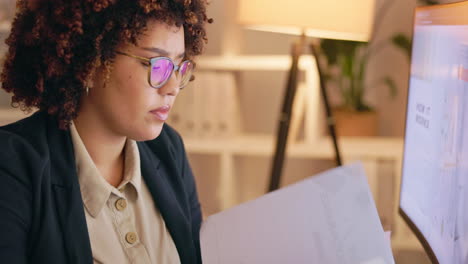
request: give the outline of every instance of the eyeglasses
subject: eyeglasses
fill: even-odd
[[[186,60],[181,63],[177,66],[169,57],[159,57],[147,58],[129,54],[124,52],[116,51],[116,53],[134,58],[135,58],[148,64],[146,66],[150,66],[148,72],[148,81],[151,87],[157,89],[165,85],[175,71],[177,77],[179,81],[179,88],[181,89],[185,87],[191,79],[192,75],[195,65],[192,61]]]

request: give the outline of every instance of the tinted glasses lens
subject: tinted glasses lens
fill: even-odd
[[[165,83],[169,78],[170,77],[173,70],[174,65],[173,64],[169,59],[162,58],[158,58],[158,59],[152,61],[151,64],[151,69],[150,80],[151,86],[155,87],[159,87]]]
[[[180,65],[179,74],[180,82],[180,86],[183,87],[187,85],[191,78],[194,66],[192,62],[190,61],[185,61]]]

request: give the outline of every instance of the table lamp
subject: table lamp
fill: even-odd
[[[238,19],[239,23],[246,26],[250,29],[290,34],[300,35],[300,37],[292,46],[291,54],[292,62],[289,72],[277,133],[275,152],[270,175],[269,191],[277,190],[280,183],[294,99],[297,87],[298,62],[306,44],[310,49],[312,54],[315,58],[318,72],[321,93],[324,104],[328,129],[332,139],[335,153],[335,161],[339,167],[342,163],[335,130],[335,124],[328,99],[325,82],[318,58],[318,39],[323,38],[357,41],[369,41],[371,33],[375,4],[375,0],[243,0],[239,0]],[[310,36],[312,41],[308,44],[307,41]]]

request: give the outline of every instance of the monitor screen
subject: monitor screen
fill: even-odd
[[[400,200],[400,212],[422,242],[434,262],[454,264],[461,263],[468,263],[468,60],[468,1],[458,3],[417,8],[415,13],[411,68],[407,109],[405,141]]]

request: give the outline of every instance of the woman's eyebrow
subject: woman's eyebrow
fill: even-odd
[[[162,56],[166,57],[170,57],[170,53],[167,51],[163,49],[155,47],[142,47],[143,50],[146,50],[151,52],[156,53]],[[176,56],[176,58],[184,58],[186,54],[184,52]]]

